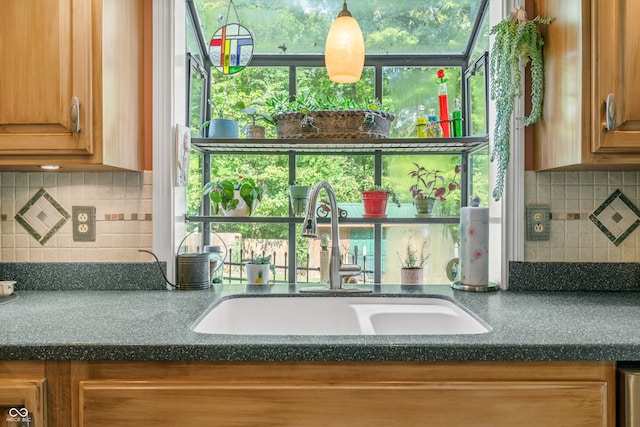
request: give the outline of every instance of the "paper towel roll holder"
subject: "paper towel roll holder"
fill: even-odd
[[[487,285],[474,285],[462,283],[457,276],[461,270],[459,263],[460,262],[459,258],[454,258],[449,263],[447,267],[447,274],[452,282],[451,287],[457,290],[477,292],[491,292],[500,290],[499,284],[489,281]],[[471,207],[479,207],[480,203],[480,198],[474,195],[471,199]],[[456,277],[452,278],[452,276],[455,270]]]

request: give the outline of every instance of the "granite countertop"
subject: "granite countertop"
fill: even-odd
[[[416,297],[438,295],[450,298],[473,312],[493,329],[489,333],[472,335],[396,336],[263,336],[198,334],[190,328],[208,308],[222,299],[252,292],[244,286],[223,285],[208,290],[192,291],[143,290],[18,290],[16,300],[0,305],[0,359],[133,360],[222,360],[226,361],[261,360],[357,360],[361,361],[492,360],[640,360],[640,292],[503,291],[491,293],[473,293],[453,290],[447,286],[424,286],[409,294]],[[267,295],[296,293],[297,289],[289,284],[269,287]],[[375,288],[378,293],[399,294],[404,292],[400,286],[384,285]]]

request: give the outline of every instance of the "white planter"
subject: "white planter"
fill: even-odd
[[[401,284],[423,284],[423,278],[424,268],[401,268]]]
[[[237,199],[239,202],[235,209],[229,210],[221,209],[224,215],[228,217],[245,217],[249,216],[249,211],[248,206],[244,199],[240,195],[240,191],[235,189],[234,194],[234,199]],[[254,212],[258,205],[260,201],[255,200],[253,205],[252,212]]]
[[[270,264],[245,264],[247,279],[248,284],[262,284],[266,285],[269,284]]]

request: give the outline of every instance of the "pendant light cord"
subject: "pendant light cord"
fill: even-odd
[[[343,7],[343,8],[339,14],[338,17],[343,17],[345,16],[352,17],[352,14],[348,11],[347,7],[347,3],[346,0],[344,0]]]

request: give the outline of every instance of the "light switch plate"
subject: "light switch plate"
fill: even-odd
[[[527,208],[527,240],[532,241],[545,241],[550,239],[550,210],[548,205],[529,205]]]
[[[96,208],[92,206],[72,206],[73,241],[88,242],[94,242],[96,239]]]

